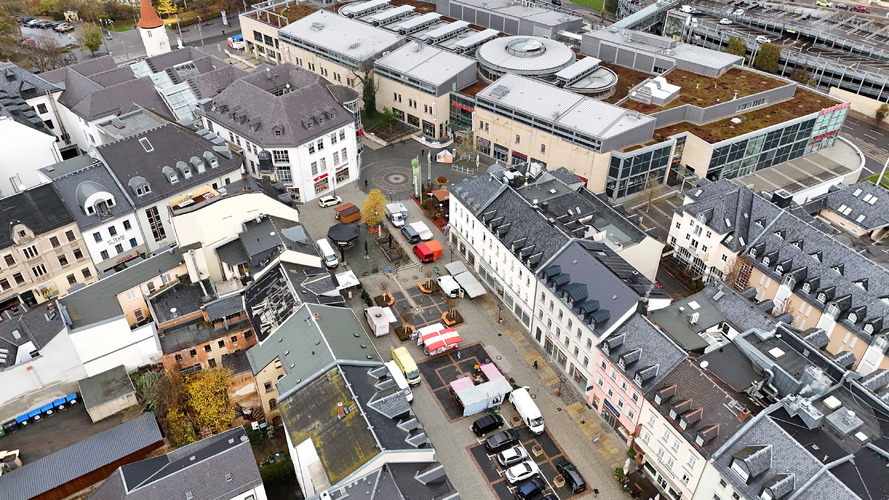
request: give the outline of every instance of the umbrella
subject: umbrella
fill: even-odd
[[[329,228],[327,236],[336,243],[341,246],[345,246],[357,238],[359,234],[359,229],[356,225],[349,223],[339,223]]]

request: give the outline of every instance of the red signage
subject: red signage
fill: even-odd
[[[832,131],[815,137],[814,136],[813,140],[816,141],[835,134],[838,132],[836,131]]]
[[[528,158],[527,156],[523,154],[516,151],[513,151],[512,154],[515,157],[517,157],[524,160],[527,160]]]
[[[314,182],[316,182],[320,180],[325,179],[329,175],[326,173],[314,178]]]
[[[844,103],[838,104],[830,108],[826,108],[821,110],[820,115],[828,114],[829,113],[840,110],[848,108],[851,106],[851,102],[848,102]]]
[[[451,104],[464,110],[470,112],[474,112],[474,109],[466,105],[459,103],[455,101],[452,101]]]

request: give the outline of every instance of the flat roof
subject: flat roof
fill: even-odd
[[[453,3],[469,6],[494,13],[532,21],[538,24],[552,26],[557,26],[569,22],[581,19],[581,17],[560,11],[535,5],[532,3],[518,4],[512,0],[452,0]]]
[[[539,81],[511,74],[506,74],[480,92],[476,96],[531,115],[542,120],[600,138],[608,138],[620,135],[631,129],[646,125],[655,119],[567,91]],[[498,98],[496,94],[501,86],[508,92]]]
[[[734,64],[740,64],[744,62],[742,57],[711,49],[671,40],[665,37],[632,30],[619,29],[617,26],[606,29],[585,32],[583,36],[587,36],[626,47],[655,54],[663,58],[687,61],[694,64],[718,70]],[[647,8],[621,20],[620,22],[626,22],[638,16],[644,18],[649,14],[642,14]],[[670,44],[669,52],[662,46],[665,42]]]
[[[436,86],[442,85],[459,73],[475,65],[475,60],[420,42],[415,42],[404,45],[376,61],[375,65]]]
[[[476,56],[481,64],[490,66],[499,71],[526,74],[533,76],[546,75],[558,72],[572,65],[575,61],[576,57],[574,53],[568,46],[557,41],[542,37],[526,36],[509,36],[495,38],[483,44],[476,52]]]
[[[80,389],[82,401],[87,409],[94,408],[98,406],[135,393],[135,388],[123,364],[116,367],[78,381],[78,385]]]
[[[861,160],[855,148],[843,141],[834,141],[834,146],[830,148],[776,165],[769,168],[757,171],[750,175],[731,180],[736,184],[750,187],[756,191],[767,190],[771,192],[783,189],[793,194],[804,190],[818,184],[843,177],[858,169]]]
[[[385,50],[398,43],[403,37],[386,29],[375,27],[363,22],[342,16],[323,10],[319,10],[280,29],[280,33],[295,39],[301,40],[318,47],[361,61]]]

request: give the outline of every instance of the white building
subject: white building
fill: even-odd
[[[54,187],[76,221],[93,262],[100,273],[138,257],[146,252],[145,242],[132,206],[103,162],[87,155],[83,155],[44,168],[39,171]]]
[[[204,127],[217,134],[244,153],[248,172],[255,177],[283,183],[295,202],[307,202],[357,178],[360,164],[360,116],[358,110],[358,93],[350,88],[333,84],[313,73],[290,64],[281,65],[257,72],[236,81],[203,106],[199,113],[202,117]]]
[[[154,252],[176,242],[170,221],[170,214],[173,206],[184,202],[183,197],[202,195],[210,189],[219,190],[232,182],[240,179],[243,159],[240,155],[232,154],[227,146],[217,146],[208,139],[175,124],[169,124],[98,147],[96,153],[107,165],[117,180],[117,184],[129,202],[135,207],[138,224],[146,243],[146,252]]]
[[[148,57],[151,57],[169,52],[171,50],[168,36],[165,31],[165,26],[152,7],[150,0],[141,0],[140,5],[140,19],[137,24],[140,37]]]
[[[56,137],[40,123],[39,128],[22,122],[14,118],[0,104],[0,137],[4,137],[0,144],[0,196],[8,196],[39,184],[39,178],[37,170],[42,167],[59,161],[61,157],[56,145]]]

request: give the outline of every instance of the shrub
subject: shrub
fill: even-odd
[[[889,114],[889,104],[884,103],[876,110],[876,117],[877,123],[882,122]]]

